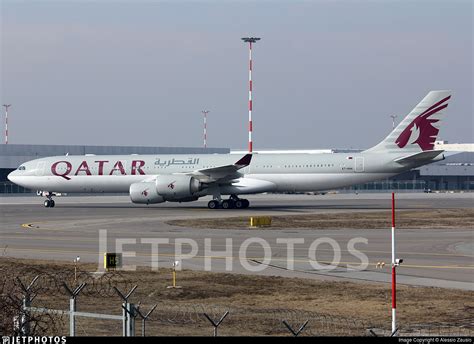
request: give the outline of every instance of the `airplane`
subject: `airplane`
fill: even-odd
[[[249,207],[249,201],[238,196],[269,192],[304,192],[329,190],[388,178],[420,166],[444,159],[443,150],[434,150],[434,144],[439,131],[440,119],[451,97],[451,91],[430,91],[384,140],[361,153],[298,154],[246,154],[238,160],[231,154],[171,155],[112,155],[58,156],[42,158],[26,162],[8,175],[10,181],[26,188],[40,190],[39,194],[45,196],[44,207],[51,208],[56,205],[52,197],[62,193],[129,193],[132,202],[139,204],[154,204],[166,202],[190,202],[211,194],[212,200],[208,202],[208,209],[240,209]],[[222,195],[229,195],[229,199],[223,199]]]

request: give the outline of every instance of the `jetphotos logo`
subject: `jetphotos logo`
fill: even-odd
[[[62,344],[66,343],[66,337],[64,336],[61,337],[57,336],[11,336],[13,337],[6,336],[2,336],[2,344]]]
[[[176,238],[153,237],[137,238],[114,238],[109,242],[106,230],[99,230],[99,239],[98,271],[104,271],[103,258],[105,252],[115,246],[114,253],[122,255],[123,262],[122,269],[135,271],[138,265],[150,266],[153,271],[159,268],[170,268],[170,262],[180,261],[179,265],[173,267],[178,270],[189,267],[210,271],[260,272],[267,270],[274,271],[279,270],[296,271],[301,273],[328,272],[335,270],[352,273],[365,270],[369,265],[369,259],[361,249],[365,248],[368,244],[368,239],[361,237],[356,237],[339,242],[329,237],[320,237],[310,241],[305,238],[291,238],[285,237],[269,240],[259,237],[241,238],[203,238],[198,241],[193,239],[180,237]]]
[[[434,143],[436,139],[439,129],[432,125],[440,120],[430,117],[444,109],[448,106],[447,102],[451,96],[448,96],[430,107],[414,119],[402,132],[396,140],[397,147],[403,148],[408,144],[418,144],[423,151],[428,150],[432,150],[434,147]]]

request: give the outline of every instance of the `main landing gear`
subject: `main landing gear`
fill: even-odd
[[[231,195],[231,197],[227,200],[223,200],[221,201],[217,199],[211,200],[208,204],[208,208],[211,209],[241,209],[248,208],[249,206],[249,201],[246,199],[241,199],[239,198],[235,195]]]

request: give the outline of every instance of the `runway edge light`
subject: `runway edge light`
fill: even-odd
[[[167,286],[167,289],[179,289],[183,288],[181,286],[177,286],[176,282],[177,272],[176,274],[176,269],[180,263],[180,261],[174,261],[172,264],[172,284],[171,286]]]

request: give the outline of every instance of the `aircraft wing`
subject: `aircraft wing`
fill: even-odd
[[[445,150],[432,150],[428,151],[425,151],[417,153],[396,159],[394,161],[400,164],[405,165],[415,164],[420,162],[434,159],[440,155]],[[443,156],[439,159],[435,159],[438,160],[443,160],[445,156]]]
[[[204,169],[197,170],[186,174],[191,175],[201,180],[202,182],[209,183],[218,181],[221,182],[229,181],[238,178],[239,178],[243,175],[237,171],[249,165],[252,158],[252,154],[247,154],[239,160],[233,164]]]

